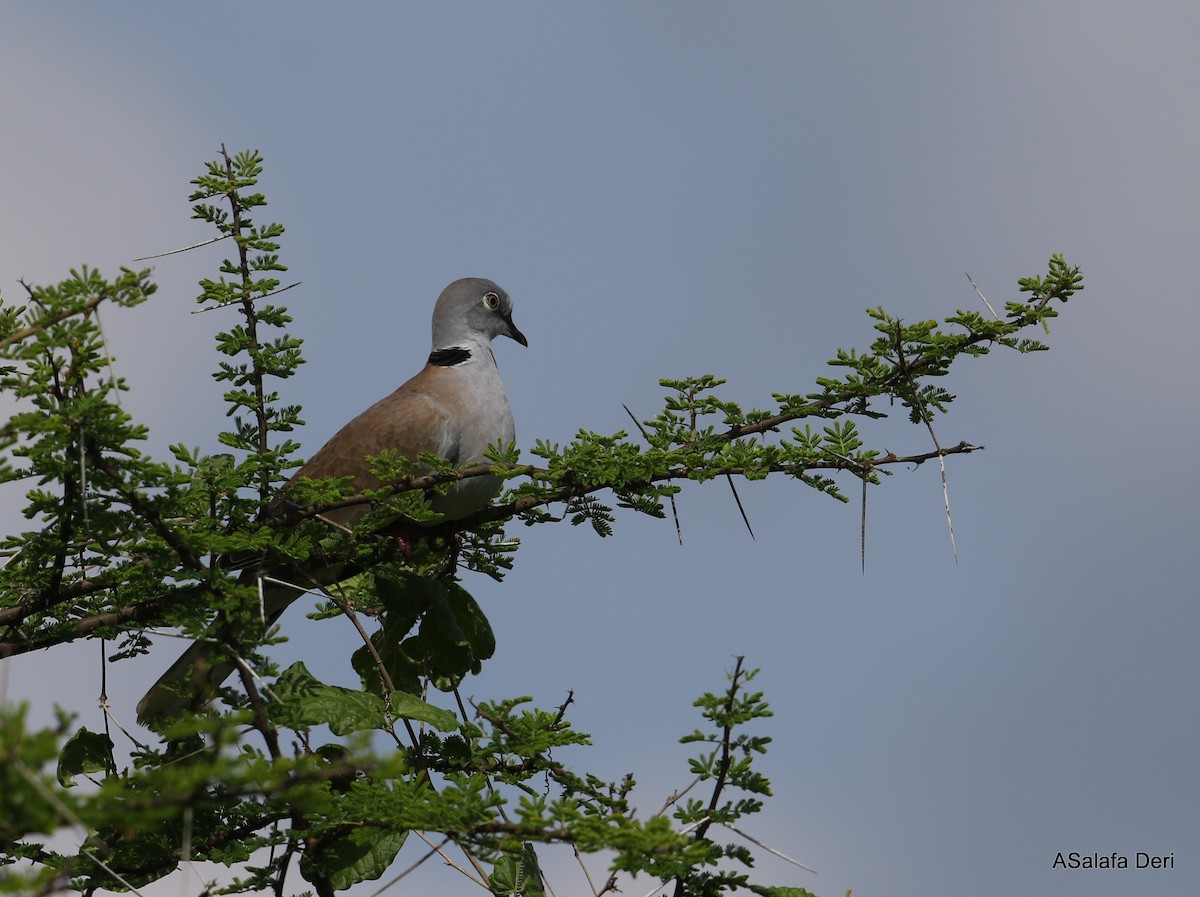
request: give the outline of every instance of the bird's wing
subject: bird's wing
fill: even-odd
[[[358,490],[377,488],[381,483],[372,474],[369,458],[391,449],[404,458],[415,459],[421,454],[429,452],[456,462],[461,429],[456,423],[458,409],[452,396],[447,396],[441,369],[429,367],[388,396],[380,400],[345,425],[293,475],[291,482],[301,478],[353,477],[353,486]],[[349,508],[327,515],[338,522],[347,524],[362,513],[366,508]]]

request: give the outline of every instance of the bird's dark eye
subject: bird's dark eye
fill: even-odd
[[[496,310],[500,305],[500,297],[494,292],[487,292],[483,298],[484,303],[490,310]]]

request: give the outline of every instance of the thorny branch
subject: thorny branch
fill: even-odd
[[[127,624],[149,622],[175,602],[188,600],[182,596],[212,587],[208,585],[195,585],[165,593],[160,599],[116,608],[109,612],[78,618],[64,631],[11,642],[0,642],[0,658],[26,653],[109,628]],[[898,455],[893,452],[867,461],[815,461],[801,466],[778,463],[770,465],[770,472],[796,475],[811,470],[873,469],[902,464],[920,465],[927,461],[950,455],[971,453],[986,448],[963,441],[954,446],[912,455]],[[52,596],[43,595],[0,610],[0,625],[18,625],[22,620],[53,607],[96,594],[120,585],[124,577],[118,574],[89,580],[78,580],[62,587],[60,592]],[[542,495],[522,497],[504,504],[495,505],[453,523],[450,527],[456,531],[468,530],[485,522],[510,518],[528,510],[609,488],[601,482],[583,489],[577,486],[565,487]],[[515,464],[480,464],[454,471],[417,476],[398,481],[392,487],[395,492],[431,488],[439,484],[504,471],[535,477],[546,472],[544,468]],[[380,500],[358,495],[318,508],[307,508],[288,520],[311,518],[334,509]],[[660,482],[687,477],[688,470],[679,466],[643,482],[626,484],[625,488],[636,489]],[[721,474],[738,475],[745,473],[744,467],[727,467],[716,472]]]
[[[46,319],[23,329],[15,332],[0,340],[0,350],[43,332],[69,318],[88,314],[106,300],[112,298],[112,294],[106,290],[97,294],[78,306],[65,308]],[[28,290],[32,289],[26,282],[19,281]]]

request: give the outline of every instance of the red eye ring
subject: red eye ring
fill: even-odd
[[[500,299],[497,293],[493,292],[488,292],[483,297],[484,304],[493,311],[499,308],[500,304]]]

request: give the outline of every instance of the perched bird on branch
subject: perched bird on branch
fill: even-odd
[[[527,347],[527,339],[512,321],[512,303],[507,293],[491,280],[465,277],[450,284],[437,299],[432,320],[432,350],[423,369],[392,393],[350,421],[296,472],[291,482],[304,478],[352,477],[356,492],[380,487],[367,458],[391,450],[412,461],[426,453],[444,457],[460,468],[485,461],[484,452],[491,446],[507,447],[515,438],[514,421],[491,347],[493,338],[504,335]],[[139,723],[158,722],[209,700],[236,668],[211,639],[194,642],[142,698],[137,707]],[[502,486],[498,477],[488,475],[465,478],[431,501],[431,508],[450,520],[462,519],[487,506]],[[267,581],[263,587],[264,615],[273,622],[304,590]],[[369,510],[368,503],[339,506],[320,515],[333,523],[348,527]],[[270,570],[247,570],[256,577]]]

